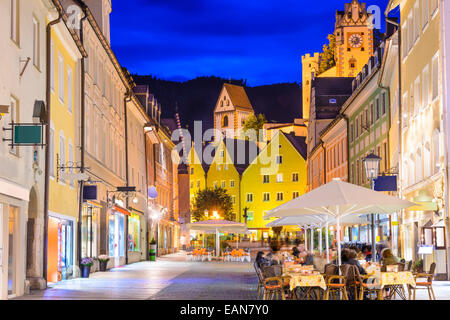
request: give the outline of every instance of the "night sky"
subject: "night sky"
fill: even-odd
[[[323,43],[327,43],[326,35],[334,31],[335,11],[344,9],[344,4],[351,0],[158,0],[112,0],[111,30],[112,46],[121,64],[129,69],[132,73],[151,74],[164,79],[182,81],[201,76],[216,75],[224,78],[247,79],[250,86],[285,82],[301,82],[301,55],[322,50]],[[374,4],[385,10],[388,0],[367,0],[367,6]]]

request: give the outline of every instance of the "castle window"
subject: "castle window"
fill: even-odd
[[[222,127],[228,127],[229,123],[228,125],[228,117],[229,116],[225,115],[222,120]]]

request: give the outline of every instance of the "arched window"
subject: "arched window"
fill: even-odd
[[[228,117],[226,114],[224,117],[223,115],[222,123],[222,127],[228,127],[229,123],[228,125]]]

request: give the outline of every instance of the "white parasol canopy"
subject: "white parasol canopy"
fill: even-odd
[[[338,253],[339,266],[341,262],[340,254],[341,250],[340,245],[341,241],[340,236],[340,221],[345,216],[377,213],[382,214],[389,214],[414,205],[414,203],[392,196],[363,187],[341,181],[338,177],[330,182],[315,189],[301,196],[283,204],[267,212],[266,217],[280,217],[310,215],[317,215],[330,216],[336,218],[337,231]]]
[[[246,233],[247,231],[245,223],[240,223],[232,221],[224,220],[206,220],[187,224],[191,231],[198,231],[206,233],[211,233],[215,232],[216,236],[216,256],[218,257],[220,254],[220,241],[219,236],[220,232],[238,233]]]

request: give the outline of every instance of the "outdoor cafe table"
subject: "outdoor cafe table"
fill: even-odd
[[[319,274],[306,274],[299,272],[293,268],[289,268],[284,272],[283,276],[288,277],[289,283],[290,291],[293,292],[297,289],[302,291],[307,299],[313,298],[313,289],[318,287],[326,291],[326,284],[323,275]],[[298,298],[297,294],[294,295]]]

